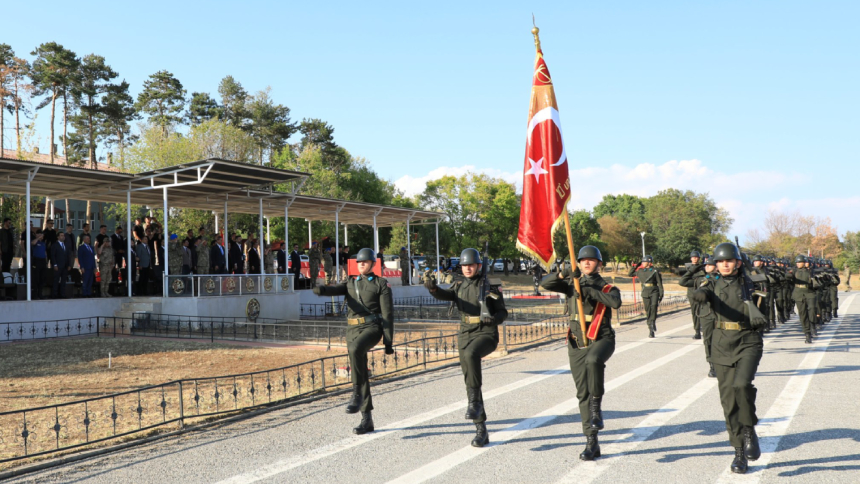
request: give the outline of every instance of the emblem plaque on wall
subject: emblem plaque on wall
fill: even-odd
[[[266,292],[271,292],[274,286],[273,278],[270,276],[266,276],[263,283],[263,287]]]
[[[185,284],[183,280],[178,278],[177,278],[172,281],[171,287],[175,294],[181,294],[184,292],[185,288]]]
[[[255,298],[251,298],[248,302],[246,306],[246,316],[251,322],[255,322],[258,317],[259,317],[261,308],[259,301]]]

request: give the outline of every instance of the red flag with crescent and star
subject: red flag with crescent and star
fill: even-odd
[[[557,256],[553,243],[553,235],[563,220],[563,215],[570,197],[570,184],[568,166],[560,126],[559,114],[551,77],[541,50],[536,27],[534,33],[537,53],[535,63],[527,129],[520,222],[517,240],[517,249],[536,259],[547,271]]]

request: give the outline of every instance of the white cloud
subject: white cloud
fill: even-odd
[[[709,167],[700,160],[671,160],[659,165],[644,163],[634,166],[616,164],[609,166],[572,166],[570,173],[572,184],[571,208],[591,210],[607,194],[629,194],[647,197],[669,188],[707,192],[719,206],[728,210],[734,220],[731,232],[742,236],[762,223],[769,209],[788,211],[799,210],[804,215],[829,216],[842,231],[859,229],[857,215],[860,211],[860,196],[844,197],[825,197],[818,199],[793,199],[786,197],[786,193],[807,193],[797,189],[808,185],[808,178],[798,173],[786,173],[782,171],[755,170],[733,173],[725,173]],[[395,181],[396,186],[410,196],[423,191],[427,182],[447,175],[460,176],[468,172],[481,173],[500,178],[516,185],[519,193],[522,185],[522,172],[512,173],[493,168],[477,168],[471,164],[461,167],[439,167],[420,177],[404,176]]]

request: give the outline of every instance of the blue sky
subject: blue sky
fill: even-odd
[[[276,101],[291,107],[293,118],[318,117],[334,125],[336,142],[370,161],[375,170],[408,192],[419,191],[427,179],[468,170],[483,171],[514,181],[521,179],[525,128],[534,50],[530,14],[535,13],[545,56],[554,81],[574,186],[573,206],[588,209],[606,193],[630,192],[646,196],[668,186],[705,191],[732,212],[739,235],[759,223],[769,208],[833,217],[841,232],[860,229],[860,198],[853,175],[860,151],[860,28],[860,1],[587,2],[435,2],[418,6],[411,2],[41,2],[37,8],[20,1],[4,7],[4,24],[0,41],[11,44],[20,56],[44,41],[57,41],[81,55],[99,53],[138,91],[148,75],[165,68],[175,74],[188,91],[216,92],[219,80],[230,73],[251,93],[270,85]]]

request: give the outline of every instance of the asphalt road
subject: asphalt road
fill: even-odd
[[[643,323],[619,328],[616,351],[607,366],[604,412],[606,427],[600,436],[603,457],[593,463],[577,460],[584,445],[573,382],[567,370],[566,348],[559,342],[484,363],[484,391],[491,445],[480,450],[469,446],[475,427],[463,418],[466,401],[462,375],[457,367],[374,386],[376,433],[355,437],[351,432],[359,417],[343,413],[347,397],[333,397],[25,476],[8,482],[164,483],[389,482],[604,482],[608,483],[771,482],[860,482],[860,391],[856,370],[860,369],[860,299],[841,292],[841,317],[826,325],[813,345],[804,345],[797,317],[765,337],[765,352],[756,379],[759,426],[763,455],[743,477],[729,473],[733,452],[728,442],[715,379],[708,379],[702,343],[694,339],[688,312],[658,319],[658,338],[649,340]]]

